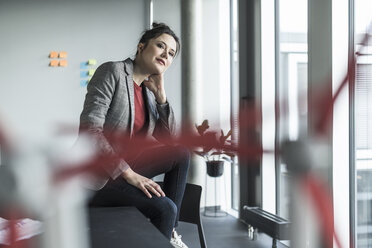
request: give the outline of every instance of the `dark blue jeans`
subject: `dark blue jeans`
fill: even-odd
[[[111,180],[100,190],[96,192],[90,202],[90,206],[99,207],[136,206],[169,240],[173,229],[178,225],[179,212],[181,205],[186,184],[186,179],[189,167],[190,159],[190,153],[187,148],[180,146],[162,146],[145,150],[134,160],[130,166],[137,173],[149,178],[165,173],[163,185],[163,190],[166,196],[164,197],[158,197],[152,193],[152,198],[148,198],[143,191],[132,185],[126,182],[124,178],[120,176],[115,180]]]

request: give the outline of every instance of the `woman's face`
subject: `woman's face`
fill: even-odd
[[[176,42],[174,38],[170,35],[166,34],[162,34],[156,38],[151,39],[145,48],[143,43],[138,44],[138,53],[137,57],[140,56],[141,63],[147,73],[152,74],[160,74],[165,72],[170,65],[171,65],[176,54]]]

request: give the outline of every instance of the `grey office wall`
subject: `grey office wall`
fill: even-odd
[[[91,58],[97,59],[97,64],[93,68],[106,61],[122,60],[135,54],[137,43],[141,33],[147,26],[146,8],[147,0],[138,1],[130,0],[80,0],[76,1],[38,0],[31,1],[25,0],[8,1],[0,0],[0,95],[0,120],[11,133],[16,135],[20,140],[28,139],[35,140],[50,139],[59,124],[69,124],[76,132],[78,124],[86,89],[80,86],[80,63],[85,62]],[[48,67],[50,60],[48,56],[50,51],[67,51],[68,67]]]

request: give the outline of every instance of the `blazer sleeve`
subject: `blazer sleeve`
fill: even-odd
[[[162,137],[168,139],[175,135],[176,125],[173,109],[172,108],[168,102],[164,103],[166,104],[160,104],[156,103],[157,111],[159,115],[155,127],[153,134],[153,135],[157,140],[162,141]]]
[[[92,135],[96,143],[98,150],[103,154],[117,156],[116,160],[110,164],[102,165],[111,178],[115,179],[126,170],[129,166],[126,161],[118,156],[105,136],[103,132],[106,116],[115,92],[116,85],[120,77],[118,72],[114,68],[114,62],[107,62],[98,67],[94,75],[87,86],[87,92],[84,104],[83,110],[80,116],[80,120],[79,133],[84,132],[88,132],[88,134]]]

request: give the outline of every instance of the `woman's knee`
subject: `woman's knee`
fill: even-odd
[[[177,214],[177,207],[175,203],[170,199],[167,197],[160,197],[155,200],[150,202],[152,203],[148,205],[147,208],[151,213],[148,217],[152,218],[171,219],[175,219]],[[157,196],[152,196],[155,197]]]
[[[159,210],[161,216],[168,219],[175,220],[177,213],[177,207],[175,203],[170,199],[167,197],[163,197],[158,206]]]

